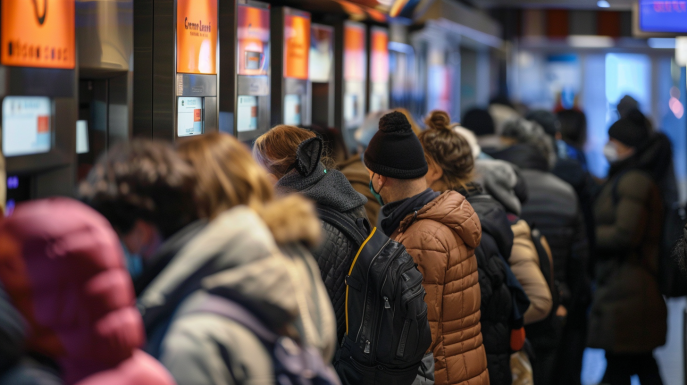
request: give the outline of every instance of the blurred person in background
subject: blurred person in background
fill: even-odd
[[[579,295],[587,282],[584,275],[577,274],[577,268],[569,269],[570,266],[586,266],[588,249],[584,224],[575,191],[571,186],[551,173],[556,160],[553,143],[539,124],[522,119],[508,121],[502,133],[502,142],[509,147],[490,153],[495,158],[510,162],[519,168],[527,186],[528,198],[522,209],[522,216],[533,229],[537,229],[546,239],[553,257],[554,275],[558,285],[560,305],[554,312],[558,317],[558,322],[532,325],[527,329],[528,339],[532,342],[537,360],[534,371],[535,383],[542,384],[557,383],[559,373],[556,373],[558,352],[573,348],[568,346],[561,346],[565,321],[568,314],[568,309],[577,308],[577,304],[583,300]],[[567,362],[565,368],[570,373],[566,377],[578,382],[580,373],[574,362]]]
[[[479,146],[485,149],[495,150],[502,147],[500,138],[496,133],[496,129],[494,120],[488,110],[484,109],[474,108],[469,110],[464,114],[461,122],[461,126],[473,132],[477,139]],[[490,156],[484,152],[481,152],[478,159],[490,158]]]
[[[396,108],[392,110],[403,114],[405,116],[409,123],[413,132],[417,135],[423,130],[421,128],[411,113],[407,109],[403,108]],[[386,114],[382,111],[382,115]]]
[[[421,144],[406,117],[399,112],[391,112],[380,119],[378,131],[373,137],[364,155],[364,162],[370,173],[372,191],[384,205],[381,210],[385,217],[380,225],[384,233],[405,246],[423,274],[423,285],[427,293],[428,317],[433,341],[431,347],[435,367],[434,378],[436,384],[460,384],[469,382],[475,385],[490,383],[480,324],[480,291],[478,267],[474,251],[481,239],[481,229],[478,216],[464,197],[455,191],[440,193],[432,191],[427,184],[425,177],[428,167]]]
[[[299,196],[292,195],[277,199],[266,172],[253,159],[249,149],[232,136],[221,132],[185,139],[177,146],[181,157],[192,165],[197,174],[201,216],[208,218],[210,224],[187,246],[178,263],[197,263],[203,260],[214,265],[214,274],[203,279],[203,288],[211,294],[236,303],[248,309],[273,332],[298,342],[303,348],[317,352],[320,363],[330,363],[336,346],[336,333],[333,310],[316,264],[306,247],[319,243],[321,231],[312,204]],[[205,313],[191,315],[179,321],[171,331],[170,342],[169,363],[180,376],[186,376],[185,384],[209,383],[274,383],[276,365],[256,335],[225,317]],[[193,378],[193,365],[200,360],[211,370],[202,381]],[[335,376],[331,367],[306,368],[320,379]],[[217,344],[223,347],[231,361],[213,359]],[[191,354],[183,351],[190,346]]]
[[[506,96],[500,95],[491,99],[488,110],[494,121],[495,127],[495,133],[500,136],[506,123],[512,120],[522,118],[522,114],[518,110],[515,104]]]
[[[134,290],[125,266],[122,251],[116,235],[105,219],[95,211],[79,202],[64,197],[30,202],[19,206],[12,216],[0,225],[0,276],[8,295],[27,323],[26,352],[21,364],[13,368],[0,378],[2,384],[74,384],[83,385],[148,384],[173,385],[173,379],[160,363],[139,349],[146,339],[140,314],[134,306]]]
[[[482,230],[481,242],[475,251],[478,267],[481,297],[480,320],[486,353],[490,384],[495,385],[509,385],[513,382],[510,364],[511,348],[519,350],[521,346],[512,347],[512,337],[518,329],[522,335],[519,343],[524,343],[523,316],[530,304],[524,291],[511,271],[507,262],[510,258],[513,247],[513,235],[507,215],[502,205],[484,192],[481,186],[473,181],[474,163],[473,151],[467,140],[456,132],[456,128],[451,128],[449,115],[442,111],[432,111],[425,122],[427,128],[420,134],[419,138],[424,150],[429,170],[425,177],[428,185],[437,192],[456,191],[465,196],[478,215]]]
[[[667,309],[657,281],[663,224],[665,219],[664,202],[660,188],[662,180],[667,178],[668,162],[672,162],[669,141],[663,136],[652,133],[645,123],[646,118],[635,108],[611,126],[608,132],[610,140],[603,151],[611,164],[608,179],[595,203],[594,210],[596,221],[596,278],[597,286],[591,311],[588,341],[589,347],[605,349],[608,362],[603,382],[613,385],[629,383],[632,375],[638,375],[642,385],[662,384],[658,366],[653,356],[653,350],[665,343],[667,327]]]
[[[365,208],[366,198],[355,190],[342,173],[322,163],[331,161],[322,157],[324,143],[314,133],[294,126],[280,125],[259,137],[256,141],[253,150],[253,156],[266,170],[278,194],[284,195],[296,192],[301,194],[315,203],[319,211],[334,211],[348,218],[354,223],[360,218],[367,218]],[[338,342],[342,341],[346,328],[345,305],[346,286],[345,279],[352,263],[361,245],[344,233],[333,223],[321,217],[323,238],[321,245],[312,253],[319,267],[336,316]]]

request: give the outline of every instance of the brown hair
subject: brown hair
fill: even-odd
[[[416,135],[419,135],[421,131],[422,131],[412,115],[407,109],[403,108],[397,108],[392,110],[403,114],[408,120],[411,126],[411,128]]]
[[[443,175],[441,179],[446,189],[455,190],[465,186],[472,179],[472,175],[474,168],[474,160],[470,146],[466,139],[451,129],[451,122],[450,117],[446,112],[440,111],[432,111],[428,116],[425,121],[427,129],[421,132],[418,137],[424,149],[427,162],[437,164],[443,171]]]
[[[247,147],[230,135],[222,133],[212,133],[182,140],[177,148],[179,155],[194,167],[197,175],[201,210],[201,214],[205,217],[213,218],[222,212],[238,205],[246,205],[257,211],[261,210],[263,205],[273,199],[273,189],[264,171],[252,158]]]
[[[266,168],[268,172],[274,174],[279,180],[283,177],[295,163],[298,146],[304,141],[311,138],[317,137],[317,134],[309,130],[288,125],[279,125],[257,138],[254,145],[253,152],[253,156],[257,162],[261,164]],[[334,168],[334,161],[326,156],[329,154],[323,154],[321,160],[327,168]]]

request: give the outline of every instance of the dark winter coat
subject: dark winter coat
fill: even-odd
[[[487,364],[491,385],[510,385],[512,381],[512,375],[510,365],[510,334],[512,327],[513,299],[507,281],[509,267],[506,262],[510,256],[513,245],[513,235],[508,218],[502,205],[488,195],[483,193],[478,185],[470,184],[468,188],[457,190],[465,196],[479,217],[482,228],[482,236],[480,244],[475,250],[478,266],[481,297],[481,322],[484,345],[487,356]]]
[[[284,194],[292,192],[298,192],[315,202],[317,206],[337,211],[350,218],[353,222],[358,218],[367,218],[365,210],[366,198],[355,190],[342,173],[336,170],[326,169],[323,163],[319,162],[310,175],[304,176],[295,169],[280,179],[276,187],[278,192]],[[319,265],[320,271],[335,312],[338,341],[341,341],[345,333],[345,278],[359,247],[354,240],[350,239],[334,226],[322,220],[323,238],[319,248],[313,251],[313,256]]]
[[[658,269],[658,259],[664,215],[661,193],[655,181],[665,177],[665,167],[656,167],[667,151],[661,151],[660,143],[654,142],[631,158],[612,165],[609,180],[602,190],[595,204],[597,247],[596,277],[598,288],[595,294],[590,318],[588,342],[589,346],[608,350],[617,353],[646,353],[665,343],[667,310],[656,280]]]
[[[575,191],[569,184],[549,172],[547,159],[539,153],[535,147],[525,144],[518,144],[491,154],[495,158],[508,161],[519,167],[528,189],[528,200],[524,203],[521,218],[540,230],[550,245],[554,262],[554,273],[561,289],[561,302],[569,310],[573,307],[584,307],[581,303],[588,301],[589,292],[588,281],[585,277],[585,271],[588,260],[588,248],[584,223]]]

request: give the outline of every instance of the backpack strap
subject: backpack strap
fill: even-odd
[[[185,315],[203,313],[208,313],[218,315],[233,321],[244,327],[250,331],[266,344],[273,345],[277,342],[280,336],[269,328],[257,317],[243,306],[229,299],[211,294],[199,304],[184,312]]]
[[[359,218],[357,224],[353,222],[354,221],[339,212],[327,207],[321,206],[318,205],[316,209],[320,219],[330,224],[336,228],[349,238],[352,239],[359,247],[364,242],[368,234],[363,234],[362,230],[364,227],[367,231],[370,227],[368,221],[364,218]]]

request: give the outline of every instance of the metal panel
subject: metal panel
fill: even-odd
[[[238,76],[237,93],[238,95],[261,96],[270,96],[270,84],[268,76]]]
[[[216,96],[211,97],[205,97],[204,100],[205,120],[204,123],[204,133],[214,132],[218,130],[218,123],[217,106],[218,100]]]
[[[134,3],[134,56],[135,70],[133,76],[134,89],[133,96],[133,137],[153,138],[153,29],[153,0],[136,0]]]
[[[152,134],[153,138],[173,141],[176,135],[175,114],[176,100],[175,96],[176,54],[175,30],[176,22],[176,2],[172,0],[154,0],[153,31],[153,93],[152,114],[153,120],[152,125],[153,129]]]
[[[176,92],[176,96],[195,96],[199,97],[204,96],[208,96],[217,97],[217,75],[180,74],[177,74],[176,79],[177,88]]]
[[[133,0],[76,0],[76,34],[78,46],[78,63],[81,73],[86,69],[128,71],[133,51]]]
[[[75,75],[73,70],[36,68],[14,67],[0,67],[0,95],[48,96],[53,97],[73,97],[75,93]]]

